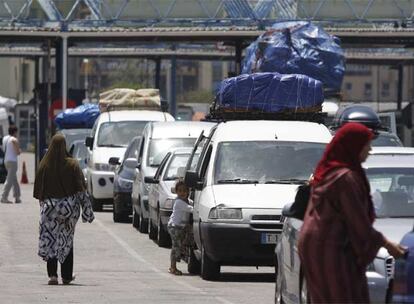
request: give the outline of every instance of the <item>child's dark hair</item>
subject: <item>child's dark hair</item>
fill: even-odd
[[[176,192],[180,187],[183,187],[188,190],[188,186],[186,185],[184,181],[180,180],[175,184],[175,188]]]

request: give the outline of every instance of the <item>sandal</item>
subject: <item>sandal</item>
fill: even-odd
[[[176,269],[169,268],[168,272],[175,275],[182,275],[182,272],[180,270]]]
[[[73,279],[67,280],[62,278],[62,282],[64,285],[68,285],[69,284],[74,280],[75,280],[75,277],[77,276],[73,275],[72,278]]]

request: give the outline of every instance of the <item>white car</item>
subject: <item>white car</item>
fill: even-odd
[[[221,123],[215,128],[205,142],[195,171],[187,170],[185,180],[194,191],[193,233],[196,246],[194,253],[195,261],[190,254],[189,269],[197,269],[190,264],[200,261],[202,279],[214,280],[220,276],[220,265],[269,266],[274,265],[274,250],[278,235],[281,233],[283,224],[281,213],[283,207],[287,201],[292,201],[295,195],[297,186],[309,177],[321,156],[326,145],[331,140],[331,135],[327,127],[319,123],[296,121],[231,121]]]
[[[167,153],[153,177],[146,177],[146,182],[151,184],[148,197],[149,201],[149,236],[151,239],[155,239],[160,247],[166,247],[170,245],[171,240],[167,228],[169,218],[172,212],[173,202],[177,195],[171,191],[178,179],[184,178],[185,168],[187,162],[192,152],[192,148],[178,148]],[[199,154],[196,154],[197,160]]]
[[[133,208],[133,226],[137,228],[142,233],[148,233],[149,217],[148,195],[150,184],[145,182],[145,177],[153,177],[157,169],[168,152],[172,149],[179,147],[192,147],[201,132],[208,132],[216,124],[208,122],[194,122],[178,121],[176,122],[157,122],[149,123],[144,130],[138,157],[138,169],[133,183],[131,196]]]
[[[141,135],[144,128],[147,123],[153,121],[173,121],[174,119],[170,114],[158,111],[134,110],[127,110],[123,111],[112,111],[102,113],[96,121],[91,133],[91,137],[87,137],[85,142],[91,151],[89,161],[88,159],[87,182],[88,191],[91,196],[93,209],[100,212],[104,203],[112,203],[113,197],[113,188],[114,172],[115,166],[108,164],[109,158],[114,157],[122,158],[125,152],[127,146],[133,137]]]
[[[412,229],[414,214],[414,148],[394,147],[373,147],[367,160],[363,165],[366,171],[370,186],[377,217],[374,227],[385,235],[390,240],[399,243],[406,232]],[[306,303],[307,292],[296,244],[298,239],[302,221],[288,217],[284,224],[281,240],[276,247],[277,270],[276,281],[275,303]],[[394,260],[384,247],[378,251],[376,259],[368,266],[366,273],[369,289],[371,303],[389,303],[392,296],[391,283],[393,279],[394,267]]]

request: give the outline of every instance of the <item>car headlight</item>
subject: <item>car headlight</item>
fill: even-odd
[[[167,209],[171,209],[173,208],[174,200],[175,199],[166,199],[164,204],[164,208]]]
[[[143,183],[145,193],[148,193],[150,189],[151,184]]]
[[[115,166],[103,163],[95,163],[94,166],[95,170],[100,171],[113,171],[115,170]]]
[[[219,207],[215,207],[210,210],[208,219],[221,219],[238,220],[242,219],[242,210],[238,208],[227,208]]]
[[[129,190],[129,192],[132,188],[133,181],[128,179],[123,178],[119,176],[118,175],[117,181],[117,185],[120,189],[125,190]]]

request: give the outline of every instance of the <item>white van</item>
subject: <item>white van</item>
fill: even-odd
[[[137,228],[141,233],[148,233],[149,217],[148,194],[151,184],[145,181],[146,177],[154,177],[156,171],[166,154],[174,148],[188,147],[192,147],[199,136],[202,132],[209,133],[211,128],[217,124],[209,122],[187,121],[178,121],[174,122],[162,123],[158,122],[148,123],[144,130],[138,157],[139,168],[136,173],[132,188],[132,194],[131,196],[133,208],[133,226]]]
[[[112,203],[113,195],[114,166],[108,163],[110,157],[115,157],[122,158],[128,144],[132,138],[141,134],[146,124],[151,121],[173,121],[174,119],[170,114],[159,111],[133,110],[123,110],[119,111],[111,111],[100,114],[91,132],[91,137],[87,137],[85,142],[91,151],[88,162],[87,177],[87,187],[92,199],[93,210],[98,211],[102,210],[103,203]]]
[[[259,121],[233,121],[220,123],[205,140],[204,146],[196,165],[196,171],[186,171],[185,181],[193,190],[194,209],[193,218],[193,231],[196,248],[190,255],[188,268],[193,272],[201,271],[202,279],[214,280],[219,277],[221,265],[254,266],[274,266],[274,248],[283,227],[282,209],[285,204],[293,201],[298,186],[308,180],[331,137],[330,132],[326,126],[317,123],[298,121]],[[191,156],[187,168],[193,167]]]

